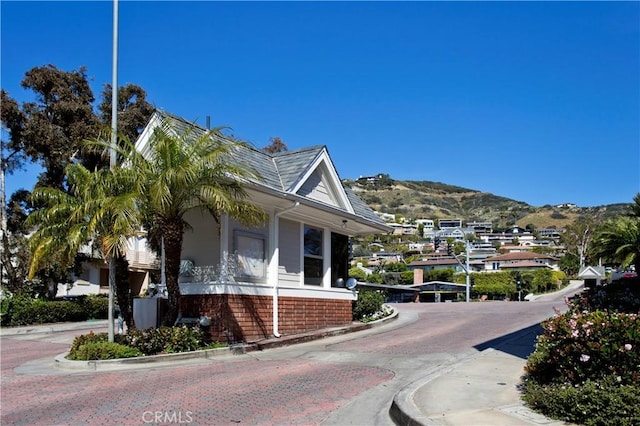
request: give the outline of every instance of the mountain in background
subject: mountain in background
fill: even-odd
[[[553,227],[562,228],[584,216],[600,216],[604,218],[621,214],[627,211],[629,204],[624,203],[592,207],[580,207],[569,203],[557,206],[547,205],[540,207],[535,207],[526,203],[488,193],[437,182],[425,181],[405,181],[395,180],[384,174],[353,180],[347,179],[342,182],[350,188],[365,202],[376,211],[385,213],[398,214],[410,219],[426,219],[459,218],[465,223],[473,221],[492,223],[495,229],[503,229],[515,224],[524,228],[528,225],[533,225],[537,228]]]

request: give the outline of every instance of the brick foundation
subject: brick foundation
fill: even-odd
[[[212,295],[190,295],[181,297],[181,310],[184,316],[198,316],[205,315],[212,318],[212,324],[210,328],[211,338],[216,341],[234,343],[242,341],[248,342],[270,337],[273,333],[273,305],[271,296],[264,296],[216,294]],[[352,301],[345,300],[280,297],[278,306],[279,330],[281,335],[293,334],[323,328],[349,324],[352,320]]]

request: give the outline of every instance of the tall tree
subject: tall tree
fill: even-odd
[[[102,169],[91,171],[80,164],[73,164],[66,167],[66,176],[69,187],[69,193],[55,188],[39,187],[34,190],[32,198],[42,206],[32,211],[27,218],[27,225],[37,226],[31,240],[33,256],[31,262],[29,274],[33,276],[44,266],[54,261],[64,265],[69,265],[83,246],[90,246],[109,264],[110,270],[115,270],[115,262],[124,260],[128,240],[140,229],[140,196],[143,192],[144,182],[140,180],[136,170],[128,168],[118,168],[111,170]],[[129,282],[119,281],[115,286],[119,304],[128,327],[134,327],[129,294]]]
[[[262,149],[264,152],[269,153],[276,153],[283,152],[288,150],[287,146],[281,138],[277,136],[270,138],[269,142],[271,143]]]
[[[190,226],[184,219],[186,213],[193,209],[201,209],[209,213],[220,227],[222,215],[227,214],[241,223],[250,226],[265,222],[265,213],[247,200],[247,194],[241,181],[248,179],[260,179],[257,173],[233,161],[233,154],[247,145],[239,141],[232,141],[224,137],[219,128],[204,132],[192,126],[177,132],[168,122],[154,131],[144,155],[134,150],[128,150],[129,155],[125,162],[142,174],[146,183],[142,208],[150,238],[156,240],[156,248],[162,239],[165,255],[165,272],[169,307],[164,322],[172,325],[179,313],[180,293],[178,282],[184,230]]]
[[[27,216],[28,208],[28,197],[30,193],[25,190],[15,191],[8,203],[6,222],[6,232],[3,232],[1,241],[2,245],[0,252],[0,262],[2,266],[2,281],[0,281],[0,285],[11,294],[20,294],[31,293],[29,284],[27,281],[28,265],[30,261],[30,254],[28,248],[26,235],[28,231],[24,226],[24,222]]]
[[[24,88],[32,90],[36,97],[36,102],[24,103],[22,109],[25,116],[24,126],[20,134],[21,142],[24,146],[26,155],[43,166],[44,170],[39,179],[40,185],[63,189],[66,166],[81,157],[82,141],[98,136],[99,122],[93,110],[94,97],[87,79],[86,68],[82,67],[76,71],[68,72],[60,70],[53,65],[47,65],[29,70],[21,84]],[[92,158],[89,163],[96,160]]]
[[[6,209],[4,185],[5,174],[9,174],[26,159],[40,164],[45,169],[39,179],[38,186],[51,187],[70,192],[65,179],[65,167],[73,163],[80,163],[90,170],[108,166],[109,161],[91,149],[85,149],[84,140],[98,138],[103,129],[107,129],[111,119],[111,86],[107,84],[102,94],[103,101],[97,108],[103,113],[99,117],[94,111],[94,97],[87,78],[86,68],[70,71],[60,70],[52,64],[30,69],[21,83],[22,87],[32,92],[36,100],[20,105],[3,90],[0,112],[3,129],[1,151],[2,159],[0,171],[0,213],[1,233],[5,233],[5,215]],[[119,88],[118,117],[119,127],[128,138],[135,140],[152,111],[152,106],[146,100],[146,92],[138,86],[130,84]],[[65,269],[48,272],[41,268],[39,275],[56,279]],[[13,238],[6,241],[9,245],[5,254],[18,253],[20,247],[11,245],[19,240]],[[1,249],[5,250],[6,245],[2,243]]]
[[[140,87],[133,84],[128,84],[118,88],[118,103],[117,107],[118,115],[117,128],[117,133],[134,142],[145,126],[154,110],[154,106],[146,100],[147,93]],[[105,84],[102,94],[102,101],[99,106],[100,116],[100,121],[106,125],[111,123],[112,113],[112,86],[109,84]]]
[[[565,231],[562,235],[561,240],[569,254],[575,256],[579,261],[579,267],[585,267],[590,247],[591,246],[596,229],[601,222],[601,217],[588,215],[582,217],[566,227]]]

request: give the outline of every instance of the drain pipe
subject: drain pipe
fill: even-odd
[[[280,216],[295,209],[301,204],[297,200],[293,205],[283,210],[276,212],[274,216],[273,236],[272,241],[274,242],[273,253],[273,257],[276,263],[275,268],[273,291],[273,333],[274,337],[279,338],[281,335],[278,330],[278,290],[279,274],[278,270],[279,266],[279,220]]]

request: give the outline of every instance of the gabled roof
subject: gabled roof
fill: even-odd
[[[551,268],[547,265],[542,263],[528,260],[523,261],[519,261],[500,264],[500,269],[511,269],[524,268],[528,269],[535,268]]]
[[[547,260],[556,261],[557,259],[551,256],[544,254],[526,251],[524,252],[514,252],[496,256],[489,258],[483,260],[483,262],[494,262],[501,261],[499,262],[519,261],[530,260],[543,259]]]
[[[578,278],[583,279],[603,278],[607,275],[603,267],[584,266],[579,272]]]
[[[337,214],[345,214],[351,219],[356,218],[379,231],[388,233],[392,230],[372,209],[348,188],[343,185],[324,145],[314,146],[276,153],[268,153],[250,145],[246,145],[233,150],[228,161],[241,163],[242,166],[254,170],[261,178],[250,182],[253,187],[285,197],[307,200],[312,205],[322,205],[324,210],[332,210]],[[157,109],[136,142],[136,148],[144,153],[155,128],[159,126],[167,125],[179,133],[191,128],[195,137],[203,135],[208,130],[198,125],[162,110]],[[231,138],[222,137],[218,140],[232,142]]]
[[[411,267],[424,266],[450,265],[459,265],[459,263],[456,259],[450,258],[444,258],[440,259],[432,259],[416,261],[409,263],[407,266]]]

